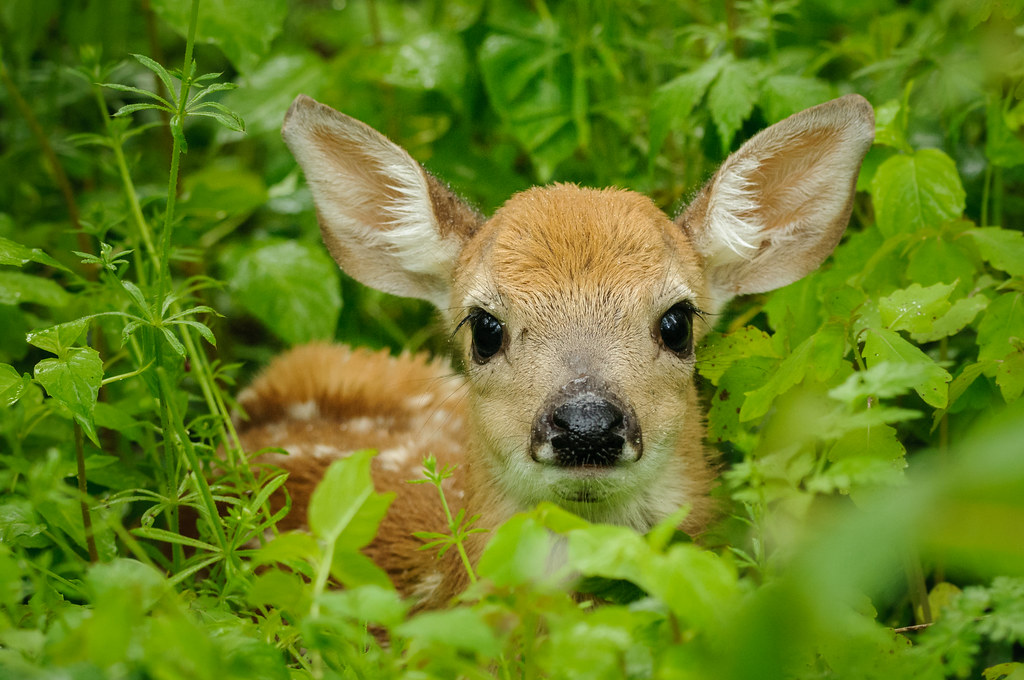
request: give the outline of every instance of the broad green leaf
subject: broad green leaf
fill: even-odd
[[[723,374],[736,360],[753,356],[768,357],[777,357],[778,355],[773,346],[769,335],[753,326],[747,326],[728,334],[713,334],[697,352],[697,368],[702,375],[716,385]]]
[[[353,551],[368,542],[375,535],[377,527],[395,493],[379,494],[375,492],[370,472],[371,461],[375,452],[367,450],[357,452],[344,459],[338,460],[331,464],[311,497],[308,509],[308,525],[314,536],[329,544],[339,544]],[[348,540],[349,533],[353,539]]]
[[[9,406],[17,401],[27,388],[29,383],[25,376],[21,376],[14,368],[8,364],[0,364],[0,405],[5,406]]]
[[[974,239],[983,258],[995,267],[1014,276],[1024,276],[1024,233],[1014,230],[1004,229],[996,227],[987,227],[969,230],[965,233]]]
[[[745,443],[741,439],[742,428],[740,418],[741,409],[746,399],[746,393],[751,391],[764,384],[765,377],[772,374],[779,364],[776,359],[764,357],[752,357],[735,361],[719,379],[718,388],[711,401],[708,417],[709,424],[708,433],[709,441],[721,443],[727,441],[743,448]]]
[[[189,175],[183,184],[183,195],[179,208],[189,214],[212,219],[237,218],[249,213],[265,203],[268,197],[266,185],[260,176],[250,171],[236,162],[225,161],[211,163]]]
[[[898,333],[885,329],[870,329],[864,344],[863,356],[869,368],[886,362],[895,363],[910,363],[924,368],[920,378],[914,381],[913,388],[925,402],[936,408],[944,408],[948,401],[948,384],[952,378],[947,372],[915,346],[904,339]]]
[[[765,79],[762,98],[769,123],[774,123],[803,110],[826,101],[833,96],[833,88],[829,83],[817,78],[800,75],[777,74]]]
[[[928,380],[931,369],[928,365],[921,363],[898,363],[882,362],[871,366],[867,370],[854,372],[840,385],[829,391],[829,396],[844,403],[853,405],[871,398],[887,399],[904,394],[916,386]]]
[[[250,136],[273,132],[275,136],[281,125],[282,112],[286,110],[298,94],[304,93],[317,98],[329,77],[325,75],[326,67],[323,60],[311,52],[273,55],[256,69],[245,75],[239,80],[240,87],[228,93],[221,101],[243,118]],[[217,135],[228,138],[238,137],[223,129]]]
[[[377,623],[389,628],[397,625],[406,619],[409,603],[401,598],[393,588],[382,588],[370,585],[353,588],[342,591],[337,590],[324,593],[319,600],[323,611],[330,616],[350,618],[356,621]]]
[[[572,95],[574,79],[584,77],[583,73],[573,73],[570,61],[562,48],[553,42],[492,33],[482,44],[479,53],[481,73],[493,109],[502,117],[513,136],[526,148],[537,167],[541,180],[548,181],[559,163],[569,157],[579,144],[579,132],[573,122]]]
[[[727,60],[723,58],[717,58],[706,61],[694,70],[679,76],[659,87],[653,95],[651,112],[649,160],[652,162],[661,149],[671,129],[689,116],[703,98],[708,87],[715,78]]]
[[[461,607],[452,609],[422,613],[394,628],[394,633],[399,636],[414,639],[421,644],[425,643],[439,645],[446,649],[454,649],[477,654],[493,659],[501,653],[501,645],[495,635],[494,630],[484,617],[485,613],[481,610]]]
[[[292,572],[286,572],[279,569],[271,569],[258,574],[254,577],[247,593],[247,602],[253,606],[259,606],[266,605],[287,611],[293,614],[308,611],[311,587],[298,575]]]
[[[26,340],[30,344],[60,356],[79,341],[88,327],[91,318],[86,317],[29,333]]]
[[[421,90],[437,90],[449,96],[453,102],[459,102],[468,72],[468,59],[461,39],[456,34],[432,32],[413,37],[400,43],[386,46],[382,52],[383,68],[380,76],[382,81],[398,87]]]
[[[22,266],[29,262],[35,262],[63,270],[69,271],[66,267],[38,248],[30,248],[14,241],[0,237],[0,265],[7,265]]]
[[[917,333],[911,333],[912,339],[919,343],[932,342],[958,333],[975,319],[980,312],[987,308],[989,300],[985,295],[980,294],[957,300],[945,315],[936,320],[929,330]]]
[[[515,516],[496,530],[483,553],[477,566],[477,575],[489,579],[498,586],[512,586],[534,582],[545,575],[547,562],[551,547],[549,531],[528,513]]]
[[[915,283],[908,287],[897,291],[879,300],[879,306],[882,324],[891,330],[905,330],[915,334],[927,333],[931,330],[935,322],[951,308],[948,298],[954,289],[954,285],[937,284],[927,287]]]
[[[66,350],[61,357],[41,360],[34,368],[34,377],[46,390],[48,394],[66,406],[93,441],[98,445],[93,422],[93,414],[101,381],[103,376],[103,364],[97,351],[87,347],[74,347]]]
[[[255,2],[248,0],[204,0],[201,5],[197,33],[197,41],[216,44],[240,72],[248,72],[255,68],[268,52],[272,41],[281,31],[287,11],[286,0],[262,0]],[[154,11],[183,37],[187,37],[191,2],[181,2],[177,0],[153,0],[152,4]]]
[[[979,348],[978,361],[1001,359],[1011,352],[1024,341],[1024,293],[1014,292],[1006,292],[999,295],[989,304],[984,317],[978,327],[977,341]]]
[[[380,588],[394,588],[388,574],[368,557],[358,550],[352,549],[339,543],[336,547],[331,564],[331,576],[347,588],[371,585]]]
[[[723,153],[727,153],[731,146],[733,138],[742,124],[752,113],[759,91],[759,68],[755,61],[747,60],[741,62],[733,61],[726,63],[708,91],[708,106],[713,120],[718,130]]]
[[[759,388],[748,393],[740,412],[740,420],[745,422],[762,416],[767,413],[774,399],[802,381],[810,372],[819,383],[826,380],[838,370],[845,348],[845,337],[844,328],[837,324],[831,324],[824,327],[793,350],[791,354],[783,360],[773,375]]]
[[[939,149],[923,149],[910,154],[900,154],[887,159],[878,169],[871,185],[878,227],[883,234],[889,237],[902,233],[910,233],[940,226],[961,216],[965,206],[965,194],[953,160]]]
[[[907,278],[925,287],[938,283],[952,284],[958,281],[956,289],[961,296],[970,290],[978,273],[977,257],[964,248],[970,244],[966,239],[960,240],[943,231],[919,240],[910,252],[905,271]]]
[[[899,461],[897,469],[901,469],[904,465],[903,461],[906,451],[899,439],[897,430],[889,425],[880,425],[869,429],[860,429],[847,432],[831,447],[828,453],[828,459],[833,462],[858,458],[871,458],[894,462]]]
[[[337,265],[320,249],[293,240],[256,247],[244,254],[229,282],[230,287],[242,305],[269,327],[274,333],[291,344],[299,344],[316,339],[327,339],[333,337],[341,307],[340,283]]]
[[[1024,391],[1024,348],[1019,350],[1003,358],[996,372],[996,382],[1000,389],[1007,404],[1018,399]]]
[[[59,285],[53,281],[42,277],[11,271],[0,271],[0,304],[7,305],[15,305],[25,303],[31,303],[54,307],[62,307],[67,305],[72,297]]]

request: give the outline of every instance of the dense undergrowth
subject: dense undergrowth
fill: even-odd
[[[0,6],[0,663],[0,678],[552,677],[665,678],[1020,678],[1024,620],[1024,365],[1024,50],[1020,2],[765,0],[725,2],[451,0],[447,1],[123,0],[8,0]],[[853,90],[876,107],[879,134],[861,173],[852,227],[829,265],[799,284],[734,303],[699,354],[712,438],[723,450],[722,521],[698,548],[663,525],[645,537],[617,527],[589,526],[554,507],[540,507],[497,530],[461,605],[414,616],[374,570],[353,568],[380,515],[362,455],[332,472],[310,511],[311,535],[277,534],[266,498],[283,480],[274,470],[247,467],[230,419],[235,388],[281,348],[319,337],[394,348],[445,350],[425,306],[363,289],[339,273],[319,245],[311,198],[276,129],[293,96],[304,92],[378,127],[487,212],[529,184],[561,180],[641,189],[669,210],[679,205],[746,136],[790,113]],[[610,602],[579,605],[561,587],[571,571]],[[544,554],[558,533],[569,543],[565,574],[544,575]],[[199,516],[198,539],[178,534],[184,510]],[[329,588],[331,574],[350,588]]]

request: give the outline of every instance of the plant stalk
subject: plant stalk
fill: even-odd
[[[91,563],[95,563],[99,561],[98,551],[96,546],[90,510],[87,499],[87,482],[84,457],[84,450],[83,433],[81,425],[75,420],[74,429],[76,452],[78,487],[80,494],[80,505],[86,542]]]

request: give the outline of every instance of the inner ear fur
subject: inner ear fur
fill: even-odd
[[[714,310],[719,308],[735,295],[768,291],[795,281],[817,268],[839,242],[851,214],[857,176],[863,159],[874,138],[874,112],[865,98],[851,94],[802,111],[756,134],[728,159],[677,220],[704,258]]]
[[[477,213],[419,165],[406,151],[367,125],[301,94],[287,112],[282,129],[283,138],[305,173],[314,198],[324,243],[343,270],[364,284],[396,295],[426,299],[443,308],[448,305],[452,268],[462,246],[483,220]]]

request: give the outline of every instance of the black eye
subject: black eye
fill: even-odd
[[[498,319],[481,309],[476,309],[470,314],[469,321],[471,325],[473,357],[479,363],[484,363],[497,353],[502,348],[504,340],[504,326]]]
[[[659,328],[663,344],[670,350],[680,354],[689,352],[692,347],[692,322],[694,310],[690,304],[683,302],[674,305],[661,317]]]

